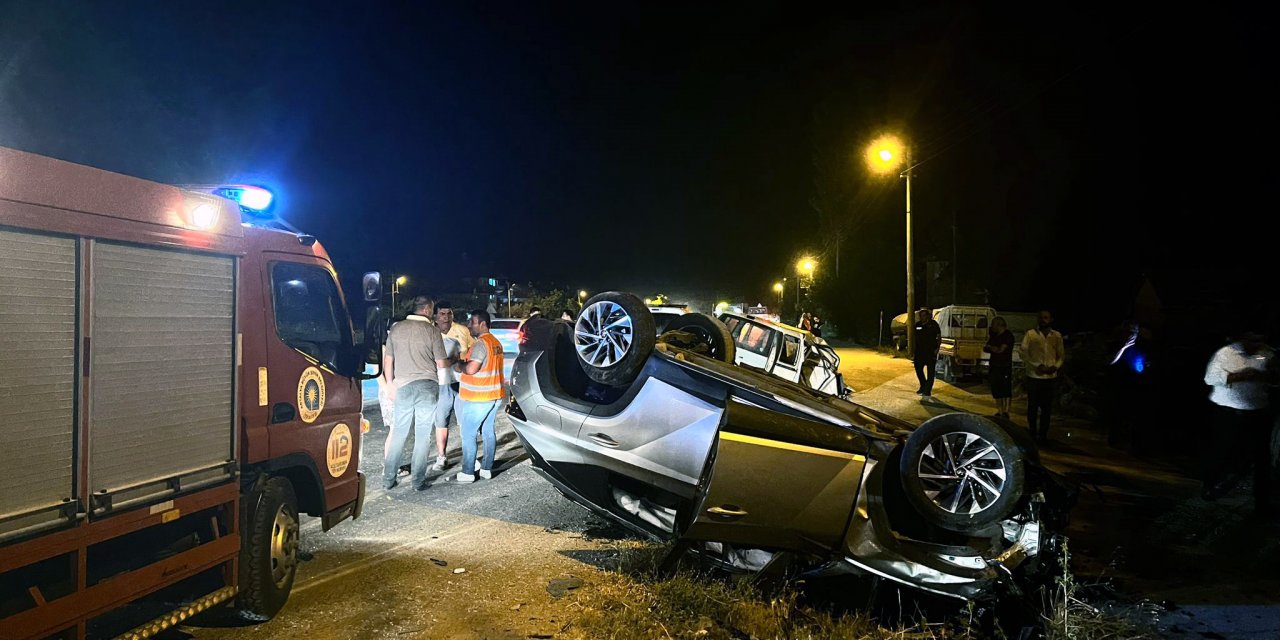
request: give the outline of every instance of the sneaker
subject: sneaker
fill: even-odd
[[[442,456],[436,458],[435,462],[431,465],[430,470],[433,471],[443,471],[446,465],[446,458]]]
[[[398,485],[398,481],[394,480],[390,482],[384,482],[383,485],[384,490],[390,490],[394,488]]]
[[[492,471],[490,470],[482,469],[478,471],[478,473],[480,478],[485,479],[492,479]]]
[[[472,483],[476,481],[476,476],[472,474],[464,473],[458,473],[455,477],[454,481],[458,483]]]
[[[480,471],[482,467],[482,459],[477,459],[474,466],[474,471]]]
[[[425,481],[415,485],[414,488],[417,491],[422,491],[426,490],[429,486],[428,482]]]

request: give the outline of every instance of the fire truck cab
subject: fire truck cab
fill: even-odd
[[[6,459],[0,466],[0,638],[148,637],[207,608],[229,604],[260,619],[275,615],[287,600],[297,566],[300,512],[320,518],[324,529],[360,515],[366,482],[358,470],[361,435],[368,427],[361,415],[361,381],[366,360],[377,353],[382,331],[365,331],[370,343],[358,344],[334,266],[323,247],[313,237],[254,224],[249,214],[269,210],[271,193],[252,187],[183,189],[0,147],[0,443]],[[381,286],[378,274],[368,274],[365,299],[378,302]]]

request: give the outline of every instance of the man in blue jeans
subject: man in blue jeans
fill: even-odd
[[[395,487],[405,444],[411,430],[414,434],[414,446],[411,461],[411,479],[415,489],[422,490],[426,488],[427,463],[436,406],[439,395],[438,370],[449,366],[441,334],[431,321],[433,303],[430,298],[420,296],[414,299],[414,312],[391,328],[388,339],[384,368],[395,389],[395,418],[385,444],[383,487],[388,490]]]
[[[480,478],[491,478],[496,446],[495,423],[499,404],[503,396],[503,346],[489,331],[491,315],[483,310],[473,310],[467,326],[476,339],[466,359],[454,366],[461,373],[457,407],[463,451],[462,467],[455,480],[464,483],[475,482],[476,436],[479,430],[484,442],[483,468],[478,469]]]

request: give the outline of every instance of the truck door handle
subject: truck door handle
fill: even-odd
[[[296,410],[290,403],[281,402],[273,405],[271,412],[271,424],[290,422],[294,420],[296,416]]]
[[[737,505],[727,504],[720,506],[707,509],[706,512],[712,516],[722,519],[739,519],[748,515],[748,512],[740,509]]]
[[[603,433],[588,434],[588,438],[599,445],[611,448],[617,448],[620,444]]]

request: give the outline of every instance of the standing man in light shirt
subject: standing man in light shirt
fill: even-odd
[[[482,434],[484,445],[484,460],[478,471],[481,478],[490,479],[496,450],[495,419],[503,394],[503,370],[504,358],[502,345],[489,331],[491,316],[484,310],[474,310],[467,324],[476,340],[465,360],[454,366],[461,375],[458,408],[463,454],[462,467],[456,477],[457,482],[467,483],[475,481],[476,440],[477,430]]]
[[[1260,515],[1268,515],[1271,509],[1271,448],[1270,385],[1274,378],[1274,351],[1266,345],[1264,336],[1255,332],[1244,332],[1238,340],[1218,350],[1207,365],[1204,382],[1212,387],[1210,400],[1214,407],[1214,433],[1209,458],[1206,465],[1202,498],[1215,500],[1231,488],[1231,482],[1223,479],[1233,460],[1252,461],[1254,468],[1254,490],[1255,510]]]
[[[1039,312],[1037,328],[1025,333],[1021,346],[1022,359],[1025,369],[1024,385],[1028,395],[1027,417],[1028,429],[1037,440],[1043,442],[1047,440],[1055,394],[1055,384],[1058,373],[1064,362],[1065,356],[1064,340],[1061,334],[1052,328],[1053,316],[1047,309]]]
[[[440,396],[435,409],[434,420],[437,454],[436,460],[431,467],[431,471],[442,471],[446,465],[446,452],[450,417],[455,413],[454,409],[459,385],[457,376],[450,366],[439,369]],[[461,354],[469,352],[474,341],[468,329],[454,321],[452,308],[445,301],[436,305],[435,322],[442,335],[447,359],[451,363],[458,361]]]
[[[431,321],[433,302],[429,297],[419,296],[414,299],[413,312],[404,320],[395,324],[390,330],[384,367],[396,390],[394,423],[388,435],[384,452],[384,470],[383,487],[388,489],[395,488],[404,446],[411,430],[415,440],[411,461],[411,479],[416,490],[426,489],[427,460],[431,439],[429,435],[439,394],[439,369],[449,366],[441,334]]]

